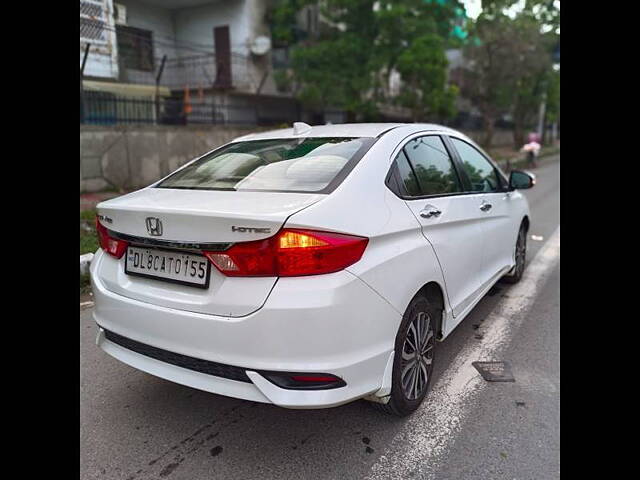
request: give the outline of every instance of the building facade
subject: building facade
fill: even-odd
[[[81,122],[103,124],[112,122],[139,123],[171,123],[276,124],[305,116],[290,93],[277,88],[273,73],[273,63],[282,62],[282,51],[272,49],[270,30],[267,20],[268,0],[80,0],[80,56],[83,63],[81,101]]]

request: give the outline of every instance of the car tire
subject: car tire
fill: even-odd
[[[411,414],[420,406],[427,394],[432,376],[437,323],[442,313],[425,296],[416,296],[409,305],[404,315],[395,340],[395,351],[392,376],[392,385],[389,402],[385,404],[375,403],[375,407],[383,412],[401,417]]]
[[[522,278],[526,265],[527,228],[523,223],[520,228],[516,242],[515,251],[515,261],[516,263],[509,273],[502,277],[501,281],[505,283],[512,284],[518,283]]]

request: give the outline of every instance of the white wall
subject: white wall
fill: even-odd
[[[165,53],[169,58],[176,57],[176,51],[172,44],[175,37],[175,30],[172,12],[168,9],[161,8],[147,5],[135,0],[116,0],[116,2],[125,6],[127,15],[127,26],[153,31],[154,58],[161,58]]]
[[[203,6],[179,9],[175,11],[175,21],[176,39],[180,42],[188,42],[210,46],[213,53],[214,49],[214,27],[229,25],[230,31],[231,51],[245,55],[248,54],[248,43],[250,39],[249,12],[249,2],[245,0],[225,0]]]
[[[234,87],[239,91],[255,93],[270,65],[270,54],[258,58],[251,55],[249,46],[258,35],[268,35],[269,27],[265,22],[266,4],[265,0],[218,0],[217,2],[202,6],[177,9],[174,14],[176,37],[178,42],[209,46],[211,53],[215,52],[214,35],[214,27],[229,26],[231,51],[242,56],[232,58],[232,79]],[[276,93],[275,85],[271,79],[267,79],[260,93],[269,94]]]

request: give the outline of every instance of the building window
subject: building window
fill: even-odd
[[[104,5],[101,1],[89,0],[80,0],[80,36],[81,40],[94,44],[107,44],[106,13]]]
[[[126,68],[144,71],[154,71],[154,66],[153,49],[152,32],[147,30],[121,25],[116,25],[116,30],[118,45],[118,53],[122,65]]]

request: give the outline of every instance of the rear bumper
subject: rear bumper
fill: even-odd
[[[319,408],[335,406],[375,393],[381,389],[385,371],[391,362],[394,338],[402,316],[376,293],[350,272],[342,272],[314,277],[280,278],[261,310],[244,317],[226,317],[196,313],[156,306],[107,291],[96,277],[92,276],[95,300],[94,319],[100,327],[96,342],[104,351],[123,362],[143,371],[174,382],[218,394],[292,408]],[[133,351],[106,339],[104,329],[143,344],[178,354],[245,369],[249,382],[232,380],[167,363]],[[346,386],[328,390],[292,390],[280,388],[261,375],[259,371],[326,373],[338,376],[346,382]]]

